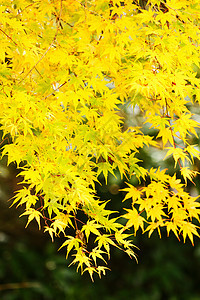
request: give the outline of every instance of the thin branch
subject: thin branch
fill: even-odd
[[[60,11],[58,19],[58,23],[56,32],[52,42],[45,52],[42,56],[36,63],[28,72],[20,81],[19,84],[24,81],[24,80],[35,68],[46,55],[53,45],[57,37],[60,25],[61,25],[60,20],[61,20],[62,8],[62,0],[60,2]]]
[[[9,138],[7,137],[0,142],[0,147],[1,147],[3,143],[4,143],[7,139],[9,144]]]
[[[5,32],[1,29],[0,30],[5,36],[6,34],[7,39],[8,37],[17,47],[17,43]]]
[[[17,14],[16,17],[20,14],[23,14],[21,13],[29,7],[32,6],[37,3],[39,3],[39,1],[36,1],[32,3],[23,8],[21,11],[19,9]]]
[[[38,282],[22,282],[20,283],[10,283],[0,284],[0,291],[7,290],[19,289],[24,288],[36,288],[40,287],[40,283]]]
[[[44,100],[51,96],[52,95],[54,95],[54,92],[58,91],[60,88],[64,86],[67,82],[65,81],[64,83],[59,86],[57,87],[59,88],[57,88],[51,93],[43,98],[41,99]]]
[[[34,69],[37,71],[41,78],[43,78],[43,77],[40,72],[39,72],[37,68]]]
[[[77,222],[76,221],[76,217],[74,211],[73,212],[74,219],[76,232],[78,229]]]

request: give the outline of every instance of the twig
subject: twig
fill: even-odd
[[[62,7],[62,0],[60,2],[60,11],[58,19],[58,23],[56,32],[52,42],[45,52],[42,56],[36,63],[28,72],[20,81],[19,84],[24,81],[24,80],[33,70],[46,55],[51,48],[55,41],[57,37],[59,29],[60,24],[61,26],[60,19],[61,21]]]
[[[62,87],[68,82],[65,81],[64,83],[59,86],[51,93],[43,98],[41,99],[44,100],[51,96],[52,95],[54,95],[54,92],[58,91],[61,87]]]
[[[19,283],[10,283],[0,284],[0,291],[12,289],[12,290],[14,289],[29,288],[37,288],[41,287],[40,283],[38,282],[23,282]]]
[[[36,1],[32,3],[23,8],[21,11],[18,11],[17,15],[21,14],[21,13],[29,7],[34,5],[35,3],[39,3],[39,1]]]
[[[1,29],[0,30],[5,36],[6,34],[7,39],[8,37],[17,47],[17,43],[5,32]]]

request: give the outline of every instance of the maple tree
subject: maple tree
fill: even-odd
[[[191,196],[186,189],[188,181],[192,182],[195,175],[194,160],[200,158],[199,148],[192,144],[192,135],[197,137],[196,130],[200,125],[189,109],[200,102],[199,61],[200,5],[198,0],[109,1],[105,0],[18,0],[6,1],[2,0],[0,7],[0,39],[1,43],[0,54],[1,65],[0,72],[0,121],[3,138],[1,144],[2,156],[7,156],[8,164],[15,162],[20,171],[24,186],[16,192],[13,203],[26,207],[23,215],[28,216],[27,226],[34,219],[53,239],[63,233],[65,240],[61,247],[66,247],[67,255],[72,254],[74,258],[73,263],[77,263],[82,272],[88,271],[92,279],[94,273],[105,274],[105,264],[110,255],[110,246],[117,247],[136,258],[133,243],[130,238],[133,227],[135,235],[138,230],[151,233],[166,227],[167,235],[171,232],[185,241],[187,237],[193,242],[193,236],[199,236],[195,222],[199,220],[199,206],[198,197]],[[106,209],[106,202],[96,196],[95,185],[102,173],[107,183],[108,174],[115,176],[116,169],[127,182],[126,192],[124,200],[131,199],[131,207],[125,209],[123,214],[116,217],[116,212]],[[174,160],[174,174],[170,175],[166,169],[158,168],[144,169],[136,154],[144,147],[159,147],[162,142],[163,158],[172,156]],[[145,125],[157,130],[157,140],[137,126],[124,126],[124,119],[120,112],[123,105],[128,105],[133,111],[138,106],[144,117]],[[135,177],[144,184],[137,187],[129,182],[130,177]],[[81,210],[87,218],[86,223],[78,219],[77,215]],[[177,178],[176,171],[178,165],[183,180]],[[69,228],[73,230],[74,234],[69,236]]]

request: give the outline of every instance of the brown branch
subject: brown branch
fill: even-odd
[[[78,229],[77,222],[76,221],[76,217],[74,211],[71,213],[73,213],[75,226],[76,232]]]
[[[17,43],[5,32],[1,29],[0,30],[5,36],[6,34],[7,39],[8,37],[17,47]]]
[[[54,92],[58,91],[60,88],[64,86],[67,82],[66,81],[62,84],[51,93],[48,95],[42,98],[42,100],[44,100],[51,96],[52,95],[54,95]]]
[[[0,284],[0,291],[7,290],[19,289],[24,288],[36,288],[40,287],[40,283],[38,282],[22,282],[20,283],[10,283]]]
[[[19,10],[17,15],[21,14],[21,13],[29,7],[34,5],[35,3],[39,3],[39,1],[36,1],[32,3],[23,8],[20,12]]]
[[[52,42],[45,52],[42,56],[36,63],[27,73],[20,81],[19,84],[24,81],[24,80],[35,68],[39,63],[46,55],[51,48],[54,43],[56,39],[58,34],[59,28],[61,24],[60,19],[61,21],[62,7],[62,0],[60,0],[60,11],[58,19],[57,18],[58,22],[57,29],[54,37]]]
[[[0,142],[0,147],[7,139],[9,143],[9,138],[7,137]]]

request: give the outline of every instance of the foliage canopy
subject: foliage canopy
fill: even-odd
[[[198,197],[192,197],[186,189],[188,181],[192,182],[195,175],[194,160],[200,159],[200,151],[192,141],[192,135],[197,137],[196,130],[199,126],[197,118],[190,112],[190,107],[200,102],[200,84],[198,76],[199,64],[200,7],[198,0],[109,1],[105,0],[15,0],[9,1],[2,0],[0,7],[0,39],[1,43],[0,54],[1,65],[0,72],[0,121],[3,132],[2,148],[2,157],[7,156],[9,164],[15,162],[23,179],[24,187],[16,192],[13,203],[26,206],[23,215],[28,216],[27,226],[33,219],[49,233],[52,239],[62,233],[66,239],[61,247],[66,247],[67,254],[74,255],[73,263],[77,263],[82,272],[87,271],[93,279],[93,273],[104,274],[107,268],[98,261],[105,263],[110,254],[110,246],[116,246],[135,258],[134,247],[130,238],[131,233],[130,228],[134,227],[134,235],[138,230],[147,231],[151,235],[153,231],[165,227],[168,235],[172,231],[179,239],[182,235],[184,242],[188,236],[193,245],[193,235],[199,236],[195,222],[199,220],[199,206]],[[124,200],[131,199],[131,206],[120,216],[106,208],[106,202],[96,198],[95,186],[101,173],[107,183],[108,173],[115,175],[116,169],[127,182],[126,192]],[[167,171],[160,168],[147,170],[137,158],[137,153],[146,146],[151,147],[162,147],[166,157],[172,156],[174,160],[174,173],[171,177]],[[137,106],[143,114],[146,126],[157,129],[157,139],[154,139],[137,126],[125,126],[121,110],[125,104],[133,111]],[[128,180],[135,176],[141,184],[136,188]],[[77,215],[81,210],[87,218],[84,222],[78,219]],[[176,177],[177,166],[181,170],[182,180]]]

